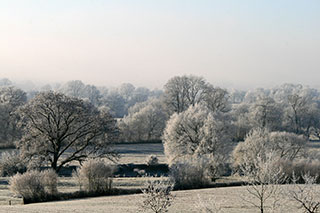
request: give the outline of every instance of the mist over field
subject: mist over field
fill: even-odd
[[[161,89],[168,79],[175,75],[192,74],[202,76],[216,86],[242,89],[260,87],[270,87],[287,83],[298,83],[314,87],[319,85],[317,81],[320,77],[318,57],[320,53],[319,1],[314,0],[302,1],[263,1],[257,2],[252,0],[223,2],[219,1],[185,1],[181,0],[173,1],[165,0],[160,2],[143,0],[137,2],[127,1],[104,1],[100,0],[90,1],[59,1],[50,2],[33,0],[29,1],[16,0],[0,2],[0,26],[2,30],[0,37],[0,75],[16,81],[31,81],[51,83],[56,82],[66,82],[72,80],[81,80],[88,84],[100,86],[117,86],[128,82],[138,86]]]

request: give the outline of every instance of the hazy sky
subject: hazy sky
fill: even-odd
[[[6,77],[10,79],[44,81],[51,82],[55,81],[80,80],[86,83],[109,86],[116,86],[127,81],[139,86],[156,87],[160,88],[170,78],[176,75],[191,74],[202,76],[216,85],[247,86],[251,87],[276,85],[286,82],[299,83],[311,85],[320,85],[320,0],[312,0],[202,0],[73,0],[0,0],[0,78]]]

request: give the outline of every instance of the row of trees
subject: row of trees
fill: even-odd
[[[141,88],[136,88],[130,84],[125,84],[111,92],[104,90],[107,95],[103,95],[103,89],[84,84],[80,81],[71,81],[57,88],[55,92],[51,91],[41,92],[27,102],[27,94],[21,90],[10,86],[10,82],[3,80],[4,86],[0,90],[0,111],[2,127],[0,134],[1,143],[17,141],[16,146],[25,153],[25,158],[49,162],[53,168],[58,170],[64,165],[75,160],[80,161],[93,154],[110,156],[109,143],[117,135],[120,141],[140,141],[163,140],[166,153],[171,161],[186,155],[196,155],[209,154],[215,157],[225,149],[233,141],[242,141],[254,126],[272,132],[290,132],[296,134],[304,134],[308,139],[311,135],[318,136],[320,120],[319,91],[298,85],[287,84],[270,90],[260,89],[244,93],[233,91],[229,93],[225,90],[214,86],[207,82],[204,78],[195,76],[177,76],[170,79],[164,87],[163,92],[152,91]],[[115,100],[115,107],[110,104],[113,100],[111,96],[115,91],[125,100],[127,110],[117,122],[113,119],[115,112],[121,108]],[[59,158],[68,151],[72,150],[66,159],[58,166]]]
[[[86,100],[98,107],[103,106],[109,108],[110,112],[113,116],[117,118],[121,118],[128,113],[129,108],[137,103],[143,102],[153,97],[158,98],[162,94],[162,90],[150,90],[144,87],[136,87],[129,83],[122,84],[118,87],[112,88],[103,87],[99,87],[92,85],[86,84],[79,80],[69,81],[63,84],[56,83],[52,85],[48,84],[40,87],[35,86],[30,82],[31,86],[26,86],[22,84],[15,84],[8,79],[4,78],[0,80],[0,87],[17,87],[26,92],[27,97],[29,100],[36,96],[40,92],[54,91],[62,93],[69,96]]]
[[[253,127],[268,128],[274,131],[284,131],[293,132],[297,134],[303,134],[309,137],[314,136],[318,137],[319,133],[320,102],[319,93],[317,90],[299,85],[285,84],[280,87],[269,90],[263,90],[263,89],[247,92],[245,96],[243,96],[243,101],[233,105],[233,111],[235,115],[236,121],[235,123],[238,128],[238,138],[241,139]]]
[[[97,107],[104,107],[109,110],[110,114],[114,117],[121,119],[119,126],[123,133],[120,140],[125,141],[133,141],[160,140],[167,121],[173,113],[180,113],[197,104],[201,104],[212,112],[220,112],[228,115],[231,122],[235,129],[234,140],[238,141],[242,141],[247,133],[254,127],[267,128],[273,131],[284,131],[316,137],[319,135],[320,119],[320,94],[318,90],[302,86],[303,85],[286,84],[269,89],[261,89],[250,90],[246,92],[235,90],[228,91],[214,86],[207,82],[204,78],[195,76],[177,76],[170,79],[165,85],[163,91],[159,90],[150,91],[149,89],[142,87],[136,88],[131,84],[123,84],[117,88],[110,89],[103,87],[96,87],[92,85],[87,85],[80,81],[71,81],[61,85],[52,86],[48,85],[41,88],[39,91],[46,91],[53,90],[67,95],[73,97],[88,101]],[[0,82],[2,86],[1,96],[12,96],[18,95],[18,89],[11,88],[15,94],[9,94],[5,91],[12,83],[7,79],[2,79]],[[23,105],[26,101],[24,96],[31,97],[39,92],[24,93],[20,89],[20,95],[23,100],[17,105]],[[4,106],[8,111],[14,111],[17,104],[11,103],[14,105]],[[1,101],[1,105],[7,105],[10,101],[8,98]],[[4,120],[8,120],[5,116],[1,116]],[[1,109],[1,113],[8,114]]]

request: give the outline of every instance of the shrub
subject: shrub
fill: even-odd
[[[247,135],[244,142],[241,142],[237,145],[232,154],[233,160],[233,166],[235,170],[239,170],[242,165],[249,161],[253,162],[258,155],[263,158],[265,158],[266,153],[273,152],[275,156],[280,159],[287,160],[293,160],[297,159],[305,154],[306,146],[307,141],[305,137],[301,135],[297,135],[293,133],[281,132],[269,132],[269,130],[257,128],[250,131]]]
[[[212,179],[216,178],[217,175],[219,175],[218,168],[218,164],[215,163],[213,159],[207,156],[197,157],[194,156],[189,159],[178,161],[170,166],[170,176],[173,180],[175,184],[175,188],[181,189],[194,188],[199,188],[207,186],[211,183]]]
[[[221,209],[222,209],[220,204],[216,202],[215,198],[213,197],[208,198],[210,199],[205,199],[201,198],[199,194],[198,195],[198,199],[194,205],[197,210],[197,212],[206,213],[217,213],[222,212]]]
[[[146,163],[148,166],[157,165],[159,164],[159,160],[158,160],[157,156],[153,155],[149,155],[146,160]]]
[[[317,177],[316,182],[320,184],[320,177],[318,176],[320,169],[320,161],[315,159],[314,160],[306,159],[299,159],[301,160],[294,161],[284,160],[279,162],[280,166],[283,168],[283,171],[288,178],[292,181],[293,181],[292,173],[293,174],[295,174],[296,181],[299,183],[304,183],[304,180],[303,175],[305,174],[309,174],[310,176]]]
[[[41,171],[34,170],[21,174],[19,173],[12,177],[9,182],[10,186],[10,190],[17,195],[22,196],[26,200],[41,201],[46,200],[48,196],[52,196],[56,195],[57,191],[57,174],[52,170],[48,170],[40,172]]]
[[[58,177],[57,173],[52,169],[49,169],[41,172],[41,176],[42,180],[41,180],[45,188],[45,192],[50,195],[54,195],[58,193],[57,187]]]
[[[159,179],[161,180],[150,180],[150,179],[145,183],[145,187],[142,191],[143,195],[142,206],[141,206],[143,210],[145,210],[149,209],[154,212],[157,213],[167,212],[173,201],[174,197],[171,193],[173,186],[172,182],[163,178]]]
[[[106,164],[103,160],[99,159],[90,159],[86,161],[85,161],[81,167],[77,169],[77,170],[73,175],[74,177],[78,179],[80,186],[80,191],[82,186],[83,186],[85,191],[89,192],[98,193],[102,193],[107,192],[111,190],[112,180],[111,178],[114,172],[115,168],[114,166]]]
[[[0,157],[0,176],[11,176],[19,172],[20,173],[21,173],[25,172],[27,168],[26,167],[25,163],[21,160],[20,156],[17,152],[11,151],[13,152],[3,152]]]

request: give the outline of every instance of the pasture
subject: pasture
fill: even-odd
[[[115,145],[114,148],[120,155],[119,165],[120,164],[141,164],[146,163],[146,159],[150,154],[155,155],[159,158],[159,163],[166,163],[166,160],[164,154],[164,149],[162,143],[121,143]]]
[[[141,202],[142,194],[114,196],[110,196],[54,202],[41,203],[22,205],[22,199],[14,197],[9,188],[8,182],[9,178],[4,177],[0,179],[0,212],[55,212],[139,212],[139,203]],[[257,212],[257,209],[250,204],[246,202],[241,198],[248,196],[245,187],[220,187],[222,188],[199,189],[195,190],[175,191],[173,193],[176,197],[172,206],[168,212],[200,212],[196,207],[198,200],[198,195],[202,198],[205,203],[209,204],[213,201],[222,208],[222,212],[232,213],[239,212]],[[115,150],[119,153],[121,157],[119,163],[124,164],[145,164],[147,156],[151,155],[156,155],[159,159],[160,163],[166,163],[163,151],[163,147],[161,143],[140,143],[138,144],[119,144],[115,146]],[[141,189],[147,178],[145,177],[118,177],[114,178],[113,185],[115,188],[134,189]],[[78,182],[70,177],[60,177],[58,184],[58,192],[74,192],[79,190]],[[288,212],[298,210],[290,200],[282,199],[282,205],[283,209],[279,212]],[[235,182],[240,180],[236,177],[225,177],[217,181],[220,182]],[[309,146],[314,150],[319,149],[319,142],[312,142]],[[11,206],[8,205],[10,201]],[[288,186],[282,186],[283,188]]]
[[[139,212],[139,204],[143,195],[139,194],[134,195],[112,196],[99,197],[66,201],[53,202],[30,204],[27,205],[1,206],[0,212],[7,212],[16,213],[25,212],[29,213],[34,212],[44,212],[48,213],[67,212],[95,212],[99,213],[112,212],[118,213],[125,212],[130,213]],[[259,211],[259,210],[246,202],[241,198],[248,196],[245,187],[228,187],[226,188],[220,188],[204,189],[180,191],[174,191],[175,199],[173,205],[169,208],[169,212],[181,213],[185,212],[196,213],[200,211],[196,206],[198,202],[198,194],[204,202],[210,207],[213,202],[221,208],[221,212],[226,213],[254,213]],[[298,209],[293,202],[283,198],[278,212],[288,212],[297,211]],[[271,203],[267,203],[267,206],[270,207]],[[284,185],[283,188],[288,187]]]

